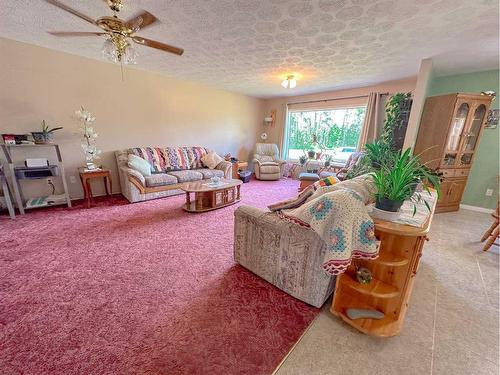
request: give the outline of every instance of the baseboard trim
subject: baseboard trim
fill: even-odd
[[[495,211],[492,209],[475,206],[470,205],[460,204],[460,209],[464,209],[479,212],[488,213],[492,213]]]

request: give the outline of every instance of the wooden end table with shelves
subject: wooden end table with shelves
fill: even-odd
[[[91,184],[91,180],[94,179],[103,178],[106,195],[111,196],[112,194],[112,182],[110,170],[107,169],[89,170],[83,167],[78,169],[84,192],[85,198],[87,201],[87,208],[91,208],[91,203],[93,200],[93,196]]]
[[[337,277],[334,295],[330,311],[351,326],[368,335],[379,337],[386,337],[395,336],[401,331],[411,295],[415,277],[417,273],[420,259],[434,213],[434,207],[427,220],[421,228],[375,219],[375,236],[380,240],[379,257],[374,260],[354,260],[346,271]],[[381,320],[367,318],[355,319],[350,319],[346,312],[348,308],[376,310],[385,314]],[[356,280],[356,271],[358,266],[369,268],[373,278],[369,284],[362,284]]]

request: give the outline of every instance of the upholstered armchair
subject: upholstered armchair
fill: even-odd
[[[285,164],[284,160],[280,159],[278,147],[276,144],[258,143],[256,145],[253,161],[255,175],[258,180],[279,180],[283,175],[283,169]]]

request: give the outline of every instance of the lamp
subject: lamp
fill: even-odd
[[[286,79],[281,82],[281,85],[285,88],[290,88],[292,89],[296,87],[297,83],[296,79],[294,75],[288,75]]]
[[[276,115],[276,110],[272,110],[270,113],[270,115],[265,117],[264,120],[264,124],[267,125],[274,126]]]
[[[102,49],[103,56],[107,59],[115,63],[122,63],[126,65],[132,64],[136,64],[136,59],[138,54],[133,46],[122,36],[118,34],[111,34],[104,42]]]

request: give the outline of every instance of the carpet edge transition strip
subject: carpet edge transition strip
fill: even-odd
[[[300,342],[319,317],[321,315],[322,311],[320,311],[314,318],[306,328],[303,332],[298,339],[283,358],[272,373],[271,375],[276,375],[279,370]]]

